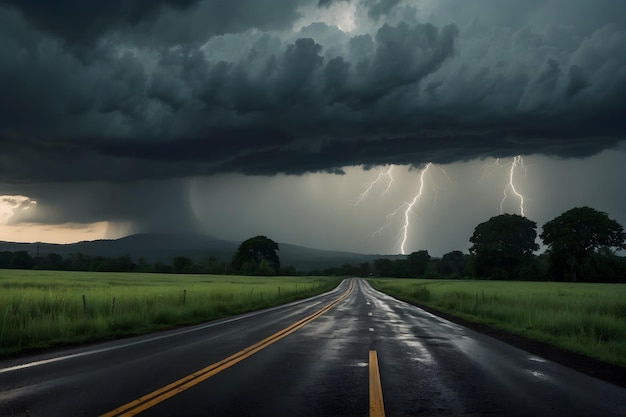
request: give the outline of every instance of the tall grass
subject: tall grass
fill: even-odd
[[[0,270],[0,356],[25,350],[100,340],[122,335],[137,334],[179,325],[193,324],[268,307],[325,292],[335,287],[340,280],[323,277],[252,277],[195,275],[146,274]]]
[[[416,304],[422,304],[467,319],[500,328],[574,352],[583,354],[610,363],[626,367],[626,284],[561,283],[541,282],[463,281],[404,280],[394,279],[374,279],[370,281],[374,287],[397,298]]]

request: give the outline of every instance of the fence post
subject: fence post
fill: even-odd
[[[186,293],[187,293],[186,289],[184,289],[183,298],[183,306],[187,305],[186,304]]]
[[[83,311],[86,315],[86,299],[84,294],[82,295],[83,307]]]
[[[111,314],[115,313],[114,312],[115,302],[115,297],[112,298],[112,303]]]

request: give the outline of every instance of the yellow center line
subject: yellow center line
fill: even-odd
[[[352,280],[348,289],[339,297],[314,313],[260,341],[220,361],[212,364],[165,386],[102,415],[100,417],[105,417],[122,416],[127,417],[136,415],[157,404],[192,387],[205,380],[245,359],[272,344],[292,333],[324,314],[350,295],[354,286]]]
[[[384,417],[385,415],[381,383],[378,364],[377,353],[375,350],[370,350],[369,355],[369,417]]]

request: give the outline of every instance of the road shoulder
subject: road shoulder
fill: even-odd
[[[507,331],[480,323],[470,321],[432,308],[421,304],[409,303],[430,313],[455,323],[499,340],[523,350],[546,359],[618,386],[626,388],[626,368],[605,363],[589,357],[564,350],[545,343],[520,336]]]

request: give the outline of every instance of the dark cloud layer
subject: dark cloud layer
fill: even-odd
[[[64,0],[51,2],[44,0],[30,0],[26,2],[15,0],[2,0],[0,3],[18,11],[32,27],[53,36],[58,36],[72,47],[85,47],[93,47],[102,38],[112,35],[118,36],[121,42],[131,41],[150,44],[155,41],[164,44],[175,44],[180,42],[193,43],[203,42],[209,36],[242,31],[252,28],[267,30],[283,28],[297,17],[297,8],[304,2],[300,0],[268,0],[261,2],[254,0],[204,0],[117,0],[104,2],[94,1]]]
[[[396,0],[364,1],[358,4],[371,30],[351,34],[325,23],[294,27],[310,6],[325,11],[338,2],[277,0],[261,1],[138,0],[130,2],[85,3],[75,2],[0,2],[0,157],[0,184],[110,180],[123,181],[207,175],[224,172],[268,175],[317,171],[339,172],[342,167],[355,165],[447,163],[491,156],[502,157],[525,153],[581,158],[614,147],[625,139],[626,125],[622,107],[626,100],[626,13],[620,14],[615,2],[573,3],[571,23],[590,15],[580,28],[549,14],[563,1],[516,3],[516,15],[473,16],[469,4],[466,19],[435,17],[432,24],[419,19],[413,3]],[[614,11],[609,21],[605,9]],[[482,8],[494,2],[482,0]]]
[[[3,0],[2,3],[12,6],[18,9],[29,23],[36,28],[58,35],[70,43],[82,43],[90,41],[113,29],[127,25],[134,26],[147,19],[153,19],[160,14],[162,7],[168,7],[179,10],[185,10],[198,1],[196,0],[117,0],[104,2],[94,1],[66,0],[52,2],[44,0],[30,0],[25,2],[17,0]]]

